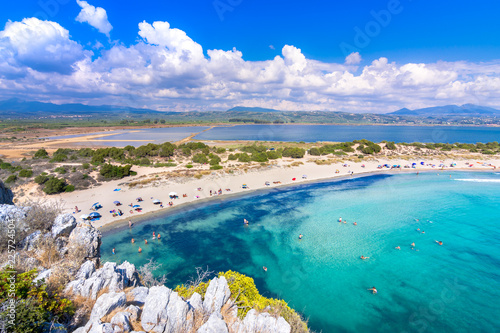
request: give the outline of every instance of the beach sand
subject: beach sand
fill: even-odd
[[[171,200],[174,207],[231,195],[246,193],[256,190],[267,188],[272,188],[341,177],[354,177],[365,174],[374,173],[396,174],[406,172],[433,172],[447,177],[452,171],[464,170],[469,171],[494,171],[493,167],[484,165],[482,163],[500,166],[500,160],[493,159],[481,161],[481,164],[471,160],[467,162],[473,163],[473,168],[466,165],[466,161],[458,160],[446,160],[418,159],[410,160],[397,159],[385,160],[379,159],[375,161],[369,161],[357,163],[346,161],[347,167],[342,163],[336,163],[328,165],[319,165],[310,161],[297,166],[290,166],[290,160],[279,160],[276,164],[265,167],[242,169],[230,174],[222,170],[214,171],[206,171],[208,174],[199,179],[192,177],[182,177],[170,178],[169,174],[155,168],[137,167],[138,175],[104,183],[97,187],[85,190],[49,196],[49,200],[62,200],[64,212],[73,214],[79,220],[80,215],[92,213],[91,205],[98,202],[103,206],[98,212],[103,216],[98,220],[91,223],[96,227],[106,230],[125,224],[130,220],[146,219],[154,214],[166,212],[171,208],[168,204]],[[376,168],[386,163],[392,165],[401,165],[401,169]],[[129,188],[128,183],[144,180],[144,185]],[[123,215],[114,217],[110,211],[122,209]],[[129,204],[140,205],[142,212],[133,211]],[[176,192],[180,198],[173,200],[169,198],[169,192]],[[414,162],[418,164],[417,168],[403,168],[403,166],[412,164]],[[154,198],[163,202],[163,208],[153,203]],[[221,196],[217,195],[210,196],[210,191],[216,193],[219,189],[223,190]],[[122,206],[115,206],[114,201],[120,201]],[[447,167],[443,169],[438,167],[442,162]],[[142,202],[135,201],[137,197],[142,197]],[[456,167],[448,167],[452,163],[456,163]],[[80,212],[75,212],[75,206],[79,208]],[[421,160],[425,162],[424,166],[420,165]],[[242,184],[246,184],[248,188],[243,188]],[[265,182],[271,183],[268,187]],[[187,193],[187,197],[182,196]]]

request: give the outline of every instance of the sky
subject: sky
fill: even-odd
[[[497,0],[469,1],[383,0],[362,1],[228,0],[140,0],[19,0],[0,3],[0,100],[12,98],[58,103],[80,103],[92,105],[117,105],[169,111],[225,110],[238,105],[286,110],[320,110],[385,113],[405,107],[412,109],[440,105],[470,103],[500,108],[500,4]]]

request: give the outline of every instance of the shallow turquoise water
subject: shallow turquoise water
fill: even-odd
[[[263,295],[284,298],[291,306],[309,318],[310,327],[317,332],[496,332],[500,326],[500,213],[500,173],[463,173],[426,173],[391,176],[379,175],[270,190],[193,207],[104,236],[102,249],[103,259],[117,261],[127,260],[142,266],[150,257],[162,263],[161,274],[168,273],[167,285],[171,287],[188,280],[199,266],[208,267],[212,271],[236,270],[253,277]],[[162,234],[162,240],[150,240],[153,230]],[[375,296],[366,289],[375,285],[379,292]],[[241,221],[246,217],[251,224],[245,227]],[[348,220],[346,224],[336,222],[339,217]],[[444,246],[436,245],[435,240],[443,240]],[[129,243],[132,236],[137,240],[136,244]],[[142,254],[136,253],[139,246],[144,250]],[[144,238],[149,238],[149,245],[144,245]],[[413,251],[410,245],[413,241],[417,245]],[[361,255],[371,257],[366,260],[359,259]],[[111,254],[112,247],[116,247],[116,255]],[[300,232],[304,235],[302,240],[297,239]],[[261,267],[268,266],[267,274]]]

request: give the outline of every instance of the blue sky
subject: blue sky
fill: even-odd
[[[364,1],[267,1],[255,0],[165,1],[55,0],[3,2],[0,8],[0,68],[0,98],[18,97],[55,102],[80,102],[88,104],[119,104],[125,97],[126,103],[163,110],[223,109],[237,105],[268,106],[289,110],[306,109],[385,112],[399,108],[449,104],[473,103],[500,107],[499,84],[500,25],[498,1],[465,2],[412,0]],[[162,25],[153,22],[169,22]]]

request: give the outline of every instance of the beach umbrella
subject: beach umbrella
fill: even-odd
[[[89,214],[89,217],[94,218],[98,218],[102,216],[100,214],[96,212],[93,212]]]
[[[131,207],[136,208],[140,207],[140,205],[134,205]]]
[[[296,179],[297,178],[292,178],[292,181],[295,181]]]
[[[92,207],[100,205],[99,204],[99,202],[95,203],[92,205]]]
[[[115,205],[119,205],[120,203],[120,201],[115,201],[113,202]]]
[[[158,199],[154,199],[153,202],[154,204],[158,204],[162,202]]]
[[[175,192],[171,192],[170,191],[169,196],[177,196],[177,193]]]
[[[82,219],[84,219],[84,220],[89,218],[89,215],[85,214],[83,214],[79,217]]]

